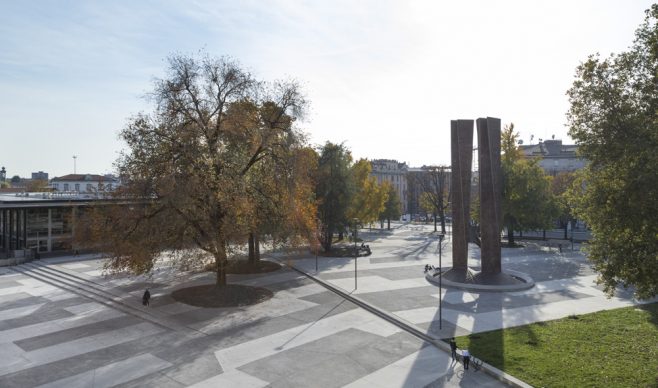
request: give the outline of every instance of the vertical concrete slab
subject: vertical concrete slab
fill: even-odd
[[[470,193],[474,120],[451,120],[451,163],[452,211],[453,233],[452,250],[453,268],[460,269],[467,269],[468,255],[468,225],[470,218]]]
[[[502,199],[502,177],[500,151],[501,120],[496,118],[477,118],[479,175],[480,183],[480,219],[482,272],[486,274],[497,274],[501,272],[501,260],[500,229],[502,221],[501,203]]]

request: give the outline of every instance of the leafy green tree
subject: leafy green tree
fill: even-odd
[[[613,295],[617,286],[634,286],[636,295],[642,299],[658,295],[658,151],[658,22],[658,5],[654,4],[646,13],[645,20],[636,31],[633,45],[625,52],[603,59],[593,54],[576,69],[576,78],[568,94],[570,101],[568,116],[571,137],[578,143],[580,154],[590,162],[584,172],[584,181],[577,196],[576,213],[591,228],[593,237],[588,246],[588,256],[599,274],[599,280],[609,295]]]
[[[573,186],[576,181],[577,174],[574,172],[561,172],[551,179],[551,191],[557,202],[558,210],[558,220],[564,231],[564,239],[568,239],[568,226],[575,220],[572,200],[569,189]]]
[[[303,144],[303,137],[294,127],[294,121],[302,115],[306,103],[295,82],[266,83],[257,81],[236,63],[226,58],[174,56],[169,59],[165,78],[157,80],[151,97],[155,105],[153,112],[140,114],[131,119],[120,135],[128,148],[117,164],[125,185],[115,191],[117,198],[132,205],[106,206],[95,211],[86,232],[90,242],[111,256],[107,268],[116,271],[149,272],[164,250],[182,267],[206,261],[209,255],[214,259],[216,270],[216,284],[220,287],[226,286],[226,271],[230,250],[239,248],[250,231],[255,205],[254,193],[260,189],[257,183],[258,169],[265,164],[282,165],[289,159],[291,149]],[[280,198],[271,197],[282,208],[289,208]]]
[[[387,229],[390,230],[390,225],[391,219],[399,219],[401,215],[401,202],[397,191],[393,185],[388,181],[383,181],[382,185],[387,193],[388,193],[383,212],[380,213],[379,218],[382,223],[383,228],[383,222],[387,220]]]
[[[348,149],[342,144],[335,144],[328,142],[321,148],[318,163],[315,192],[318,203],[318,217],[322,225],[322,241],[323,249],[328,253],[331,249],[334,232],[341,232],[349,227],[348,212],[354,190],[351,168],[352,157]]]
[[[550,179],[538,165],[538,160],[527,160],[522,157],[517,145],[518,134],[514,132],[514,124],[505,127],[501,135],[501,149],[503,153],[501,159],[501,164],[503,175],[503,224],[507,228],[509,245],[514,245],[514,231],[542,229],[550,227],[558,211],[556,202],[550,190]]]

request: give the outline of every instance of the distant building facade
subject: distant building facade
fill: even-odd
[[[41,171],[37,171],[39,172],[32,172],[31,175],[31,179],[34,180],[48,180],[49,178],[49,174],[45,172]]]
[[[371,176],[375,177],[380,185],[385,181],[390,182],[397,192],[401,203],[401,211],[403,215],[409,213],[408,206],[408,183],[406,177],[407,172],[409,168],[406,163],[401,163],[395,160],[385,159],[375,159],[370,161],[372,169]]]
[[[561,140],[545,140],[533,145],[522,145],[519,147],[526,159],[539,159],[538,165],[549,175],[554,176],[562,172],[572,172],[581,169],[586,166],[586,161],[577,155],[577,145],[564,145]]]
[[[62,192],[73,192],[78,193],[93,194],[105,191],[112,191],[121,184],[120,183],[119,179],[111,175],[79,174],[70,174],[60,177],[56,177],[51,180],[50,186],[53,191]]]

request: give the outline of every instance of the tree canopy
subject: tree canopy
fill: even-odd
[[[501,136],[501,149],[503,153],[501,157],[501,166],[503,174],[503,224],[507,228],[509,244],[514,244],[514,231],[520,231],[538,229],[550,227],[558,212],[557,205],[550,190],[550,179],[538,165],[538,160],[527,160],[522,157],[517,145],[518,134],[514,130],[514,125],[510,124],[503,129]]]
[[[387,221],[387,229],[391,230],[390,229],[390,223],[391,219],[395,220],[400,218],[401,214],[401,202],[397,191],[395,187],[388,181],[383,181],[382,184],[383,190],[387,192],[387,198],[384,206],[384,210],[380,213],[379,217],[380,221]]]
[[[422,207],[427,211],[433,214],[434,218],[434,231],[437,231],[437,216],[441,223],[441,233],[446,234],[445,213],[449,205],[450,200],[449,179],[450,169],[445,166],[431,166],[424,169],[423,176],[419,181],[422,191],[420,199]]]
[[[354,185],[350,169],[352,161],[351,152],[342,144],[334,144],[328,141],[320,150],[316,179],[315,194],[318,201],[318,217],[322,226],[322,244],[325,251],[330,251],[334,232],[339,232],[349,226],[348,212],[354,189]]]
[[[354,191],[348,211],[347,215],[348,219],[358,219],[360,223],[367,224],[378,220],[380,214],[384,211],[388,194],[387,188],[377,183],[377,179],[370,175],[372,170],[370,162],[365,159],[359,159],[351,168],[352,179],[354,186]]]
[[[125,204],[97,209],[86,234],[96,246],[111,255],[108,268],[112,270],[149,271],[165,249],[181,265],[203,261],[210,255],[214,258],[217,270],[217,286],[226,285],[226,267],[230,250],[242,244],[250,232],[261,229],[274,230],[276,225],[285,224],[288,230],[312,229],[314,214],[308,174],[301,159],[306,157],[304,137],[295,127],[296,121],[302,116],[306,102],[297,84],[291,81],[267,83],[257,80],[237,63],[227,58],[195,57],[176,55],[169,58],[166,77],[157,80],[150,97],[155,106],[151,113],[141,113],[132,118],[120,134],[128,147],[116,164],[124,184],[115,194]]]
[[[590,162],[584,172],[584,181],[576,197],[576,214],[586,222],[592,231],[593,237],[589,244],[588,255],[600,275],[599,279],[608,294],[613,295],[617,285],[634,286],[637,297],[651,297],[658,294],[658,151],[658,38],[658,4],[646,11],[645,20],[636,31],[634,43],[627,51],[605,58],[594,54],[577,67],[574,83],[568,92],[570,107],[568,115],[571,136],[578,143],[580,154]]]

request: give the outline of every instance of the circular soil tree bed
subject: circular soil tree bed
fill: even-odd
[[[172,292],[172,297],[179,302],[199,307],[235,307],[251,305],[263,302],[269,299],[273,296],[273,292],[264,288],[232,284],[222,287],[212,284],[183,288]]]

